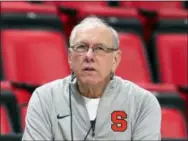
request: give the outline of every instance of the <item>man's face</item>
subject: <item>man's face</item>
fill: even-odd
[[[99,27],[82,28],[78,29],[76,33],[76,35],[73,42],[73,46],[86,45],[89,47],[89,50],[81,53],[76,51],[72,49],[69,54],[69,63],[71,68],[81,83],[86,84],[92,85],[97,84],[104,81],[110,74],[113,70],[113,73],[119,63],[120,59],[120,52],[118,51],[99,54],[95,53],[98,51],[94,52],[93,52],[92,48],[103,46],[110,48],[113,48],[113,38],[111,30],[103,26],[97,26]]]

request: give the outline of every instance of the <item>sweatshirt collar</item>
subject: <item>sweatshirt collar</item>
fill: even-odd
[[[103,96],[107,96],[113,94],[114,94],[114,92],[118,89],[120,85],[117,85],[121,83],[120,82],[119,77],[115,76],[114,76],[112,80],[110,80],[106,87],[104,92],[102,96],[103,98]],[[77,87],[77,78],[74,78],[73,82],[71,83],[71,87],[74,93],[76,93],[80,94]]]

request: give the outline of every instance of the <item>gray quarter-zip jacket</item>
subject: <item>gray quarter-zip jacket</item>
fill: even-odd
[[[117,76],[116,76],[110,82],[107,86],[100,100],[99,105],[97,112],[96,122],[94,132],[96,134],[92,134],[92,129],[89,133],[86,140],[155,140],[161,140],[161,135],[160,131],[161,125],[161,109],[159,104],[155,96],[148,91],[143,89],[135,84],[129,81],[123,79]],[[78,91],[76,87],[76,79],[70,84],[70,76],[67,77],[62,79],[56,80],[52,82],[46,84],[36,89],[31,98],[28,107],[26,118],[26,125],[23,136],[22,141],[29,140],[59,140],[63,141],[67,140],[71,140],[71,130],[69,100],[69,83],[71,86],[71,100],[72,110],[73,140],[81,140],[83,141],[85,137],[91,126],[87,109],[86,109],[84,101]]]

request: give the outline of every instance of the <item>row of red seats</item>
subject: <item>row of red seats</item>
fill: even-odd
[[[98,5],[96,6],[111,7],[128,8],[143,8],[149,10],[167,9],[186,9],[187,7],[186,2],[182,1],[178,0],[180,1],[81,1],[83,2],[70,1],[62,2],[64,1],[52,2],[45,2],[49,4],[50,4],[63,5],[76,7],[86,5],[94,5],[92,6]]]
[[[60,22],[57,16],[57,9],[52,6],[42,5],[28,4],[16,7],[16,5],[12,6],[6,3],[4,9],[2,9],[2,22],[2,44],[1,48],[4,77],[4,80],[28,83],[32,85],[40,85],[58,78],[62,78],[70,73],[67,61],[67,48],[66,41],[62,32],[61,28],[57,28],[57,22]],[[185,125],[184,115],[183,113],[185,112],[182,99],[179,96],[176,87],[169,85],[153,85],[148,64],[148,60],[146,59],[147,53],[145,46],[142,39],[140,31],[134,28],[139,26],[139,20],[128,25],[127,21],[131,21],[131,19],[137,19],[134,14],[137,12],[126,12],[122,14],[123,10],[118,11],[117,9],[113,10],[108,8],[101,12],[97,9],[88,8],[84,8],[80,13],[77,20],[80,20],[88,15],[94,14],[101,16],[105,16],[106,20],[112,24],[119,31],[121,43],[120,48],[123,53],[122,61],[116,73],[122,77],[128,79],[137,83],[148,90],[159,92],[156,95],[162,106],[163,119],[162,122],[162,138],[186,138],[187,136]],[[24,119],[27,107],[26,105],[30,97],[30,92],[26,90],[12,87],[11,83],[1,83],[1,88],[10,90],[16,96],[19,106],[21,105],[21,115],[22,130],[24,127]],[[185,43],[181,42],[181,47],[177,41],[171,39],[171,34],[165,34],[166,36],[158,34],[163,39],[159,39],[160,44],[158,44],[158,38],[154,40],[157,41],[156,48],[160,48],[159,45],[163,44],[162,52],[166,52],[166,48],[169,48],[168,53],[172,50],[166,45],[166,40],[174,41],[173,44],[177,48],[187,47]],[[187,36],[174,34],[176,39],[179,40]],[[176,77],[173,73],[171,78]],[[5,125],[2,120],[1,126]],[[182,77],[181,79],[186,79],[186,77]],[[123,26],[124,23],[127,26]],[[176,60],[176,57],[172,58]],[[161,63],[160,65],[166,65]],[[177,130],[177,124],[179,128]],[[174,124],[170,123],[174,122]]]
[[[181,41],[181,49],[179,49],[183,54],[181,64],[179,64],[182,69],[181,73],[176,71],[177,70],[174,65],[175,63],[163,65],[164,63],[159,59],[163,59],[160,57],[158,58],[161,65],[160,69],[161,77],[161,81],[164,83],[170,83],[180,85],[188,86],[188,80],[186,62],[186,58],[187,42],[186,23],[188,12],[181,10],[165,10],[161,9],[163,10],[158,10],[157,17],[157,22],[158,26],[154,31],[157,36],[154,35],[154,39],[150,38],[154,41],[157,41],[153,46],[155,49],[163,50],[164,48],[158,48],[158,40],[159,40],[162,46],[169,46],[166,47],[168,51],[163,51],[169,53],[176,48],[175,46],[179,46]],[[142,48],[146,48],[142,41],[141,35],[144,34],[144,24],[147,24],[147,20],[140,16],[138,12],[134,9],[122,9],[97,6],[94,7],[86,5],[88,6],[76,7],[77,12],[74,17],[76,19],[72,20],[72,15],[67,23],[61,19],[67,25],[75,21],[79,21],[86,17],[90,15],[96,15],[103,18],[105,20],[111,25],[118,31],[121,32],[120,36],[124,36],[124,32],[133,34],[133,40],[141,40],[139,44],[143,46]],[[149,80],[149,73],[147,73],[145,77],[134,81],[138,81],[142,80],[148,82]],[[165,67],[175,69],[175,71],[171,73],[167,72]],[[62,16],[69,13],[62,10]],[[172,42],[164,42],[169,39]],[[175,45],[171,47],[167,44],[171,44]],[[170,39],[172,38],[176,38],[176,41]],[[177,32],[181,32],[181,35],[177,34]],[[177,75],[178,72],[182,76]],[[149,72],[148,70],[144,72]],[[129,77],[130,75],[125,76]],[[176,31],[172,31],[175,29]],[[143,67],[144,69],[147,67]],[[174,57],[177,58],[179,57]],[[145,71],[140,71],[143,72]],[[151,78],[150,81],[151,83]]]
[[[144,44],[141,36],[142,32],[138,14],[135,10],[122,10],[106,8],[96,7],[94,8],[90,7],[86,7],[83,9],[79,9],[79,14],[78,16],[80,20],[89,15],[94,14],[104,18],[105,15],[105,20],[110,24],[116,28],[120,33],[120,38],[122,44],[130,44],[134,42],[129,42],[129,38],[135,41],[133,45],[139,48],[138,45],[143,47],[138,51],[140,49],[135,49],[143,55],[143,51],[146,48]],[[165,40],[170,40],[174,46],[179,46],[179,42],[181,42],[181,47],[180,51],[184,52],[182,59],[182,65],[178,64],[182,67],[182,72],[180,73],[175,71],[175,73],[171,73],[163,70],[168,70],[165,68],[173,68],[170,70],[178,70],[173,65],[175,64],[169,64],[163,65],[162,61],[161,62],[162,56],[158,57],[161,65],[160,70],[162,76],[162,83],[170,83],[175,84],[182,85],[186,86],[187,84],[186,61],[186,33],[180,35],[175,32],[175,36],[168,31],[166,31],[164,36],[164,33],[158,33],[157,38],[153,41],[157,41],[154,46],[158,49],[158,40],[160,40],[161,44],[163,46],[166,46]],[[152,78],[149,73],[151,72],[148,68],[146,61],[144,66],[142,62],[137,64],[142,64],[137,70],[140,68],[144,68],[139,72],[143,74],[137,76],[136,78],[127,72],[132,73],[132,68],[136,68],[136,66],[129,67],[131,71],[128,71],[126,67],[126,75],[123,70],[124,66],[120,66],[117,72],[119,75],[133,81],[137,81],[152,82]],[[23,5],[19,3],[15,9],[16,10],[21,10],[16,12],[30,12],[36,12],[41,13],[47,11],[56,14],[56,9],[52,6],[30,5],[32,4],[22,3]],[[186,13],[182,13],[182,11],[178,12],[172,16],[172,13],[166,13],[169,17],[162,13],[160,19],[162,23],[166,20],[170,20],[169,21],[166,26],[171,25],[171,19],[182,19],[183,23],[186,18]],[[11,37],[17,36],[18,33],[14,33],[14,30],[11,30],[10,33],[5,33],[5,36],[9,36],[3,43],[11,44],[16,41],[13,41],[8,43],[9,37],[13,40],[18,40]],[[7,9],[7,14],[11,12],[12,7],[14,11],[15,4],[13,8],[13,5],[8,2],[2,6],[2,11],[6,12]],[[7,26],[16,26],[11,24],[16,24],[16,21],[11,22],[5,18],[9,16],[4,16],[6,23],[4,24]],[[46,33],[39,34],[33,31],[30,36],[34,36],[42,39],[41,35]],[[161,51],[169,53],[172,49],[178,49],[175,47],[168,46],[168,51]],[[4,56],[7,61],[12,58],[10,58],[6,55],[7,51],[5,50]],[[14,74],[14,69],[8,70],[7,71],[5,66],[5,72],[13,71],[9,74]],[[28,15],[30,13],[27,13],[28,18],[32,23],[33,18]],[[14,78],[13,80],[16,81],[15,76],[10,76],[11,79]],[[130,63],[130,59],[127,66],[130,66],[130,64],[134,64],[136,63]],[[147,60],[139,57],[139,59],[134,60]],[[176,42],[174,43],[175,40],[171,40],[171,38],[176,38]],[[35,26],[30,23],[21,23],[24,24],[30,24],[33,26]],[[22,15],[19,20],[24,19]],[[20,37],[25,31],[24,30],[22,34],[20,31]],[[146,57],[147,55],[146,50],[144,52]],[[36,7],[32,11],[32,6]],[[36,17],[36,21],[41,18]],[[158,50],[164,50],[163,47]],[[127,61],[121,61],[125,64]],[[44,41],[47,37],[43,37]],[[181,76],[177,75],[177,73],[181,74]],[[44,11],[44,8],[49,9]],[[67,43],[64,41],[64,46]],[[126,56],[130,55],[127,52]],[[55,22],[59,21],[53,21],[56,26]],[[27,9],[27,5],[30,7]],[[22,40],[26,40],[23,37]],[[168,55],[162,55],[166,57]],[[166,38],[164,39],[161,40],[161,38]],[[58,42],[60,43],[61,38]],[[174,58],[179,58],[175,57],[171,56]],[[168,58],[171,60],[173,58]],[[22,79],[18,81],[23,81]],[[161,55],[162,53],[158,54]],[[24,66],[26,65],[21,64]],[[4,64],[7,65],[7,63]],[[166,42],[169,43],[171,42]],[[20,47],[21,49],[21,44]]]

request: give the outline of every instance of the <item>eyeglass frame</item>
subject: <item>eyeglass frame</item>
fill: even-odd
[[[94,54],[95,52],[96,54],[95,49],[98,47],[92,47],[94,48],[89,47],[89,45],[85,43],[80,43],[76,44],[69,47],[75,51],[75,52],[80,53],[84,53],[89,52],[87,51],[91,48]],[[120,49],[118,48],[114,49],[116,48],[110,48],[102,44],[95,44],[94,46],[98,45],[105,50],[103,50],[105,54],[106,53],[110,53],[114,51],[118,51]],[[87,49],[83,51],[80,52],[76,50],[76,46],[78,46],[81,45],[87,46]]]

